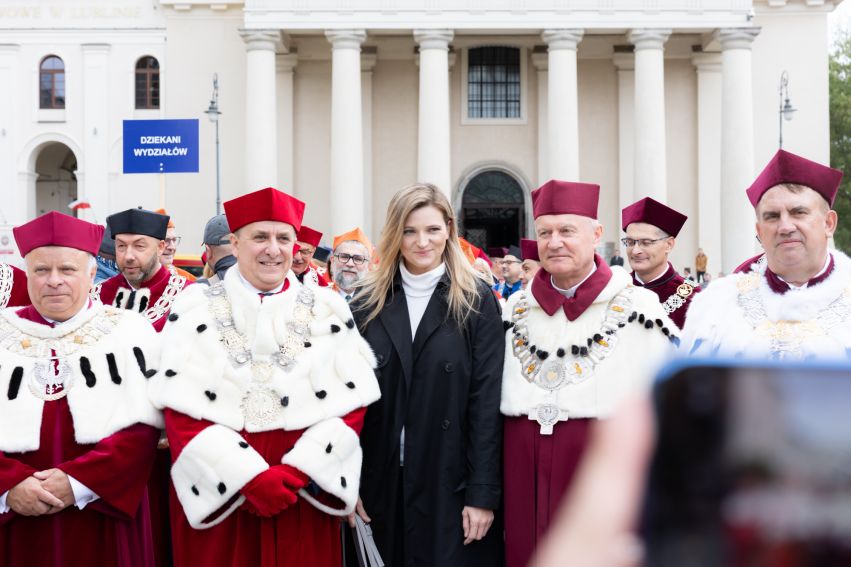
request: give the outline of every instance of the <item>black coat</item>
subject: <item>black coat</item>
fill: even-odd
[[[504,351],[504,337],[499,305],[492,291],[483,282],[480,286],[477,313],[471,313],[463,329],[447,317],[448,307],[445,296],[449,283],[448,274],[442,278],[431,298],[412,342],[407,303],[398,272],[392,292],[381,314],[364,327],[365,312],[352,305],[360,330],[375,352],[378,362],[376,373],[383,397],[368,408],[361,437],[364,457],[360,492],[380,550],[387,564],[396,567],[392,556],[400,541],[404,541],[404,566],[499,566],[503,560],[502,526],[500,522],[502,418],[499,410]],[[463,546],[462,508],[466,505],[495,510],[495,523],[482,541]],[[404,467],[400,467],[400,433],[405,426]]]

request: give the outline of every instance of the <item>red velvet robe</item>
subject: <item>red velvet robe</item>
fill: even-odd
[[[92,566],[149,567],[153,565],[153,554],[145,486],[153,463],[159,431],[142,423],[131,426],[113,434],[92,445],[79,445],[74,438],[74,424],[66,397],[58,400],[44,402],[39,450],[23,453],[0,453],[0,494],[4,493],[37,471],[56,467],[78,480],[100,497],[82,510],[73,505],[55,514],[39,516],[20,516],[12,511],[0,515],[0,565],[7,567],[88,567]],[[18,311],[19,316],[30,321],[49,325],[32,306]]]
[[[12,288],[8,298],[4,303],[0,297],[0,309],[7,307],[25,306],[30,304],[27,285],[27,277],[26,272],[12,265],[8,265],[12,272]]]
[[[152,306],[158,300],[165,290],[171,274],[167,268],[161,266],[160,270],[149,280],[141,284],[141,287],[150,289],[150,295],[148,307]],[[115,276],[104,281],[101,286],[100,293],[100,301],[106,305],[114,305],[116,295],[120,288],[130,289],[131,287],[123,275],[119,273]],[[168,309],[161,317],[152,323],[156,331],[160,332],[165,325],[169,311]],[[183,288],[191,284],[188,280],[184,282]]]
[[[214,527],[198,531],[190,526],[172,486],[171,493],[171,522],[174,534],[174,567],[339,567],[341,560],[340,518],[323,513],[301,498],[293,505],[273,517],[262,518],[247,511],[242,507]],[[304,430],[287,431],[280,430],[252,433],[242,430],[240,435],[272,465],[280,464],[284,454],[291,449]],[[195,435],[213,423],[196,419],[166,408],[164,415],[173,460],[177,459],[183,449]],[[342,419],[359,434],[362,428],[366,407],[352,412]],[[320,499],[336,508],[342,508],[342,503],[326,495]]]
[[[681,275],[677,273],[673,267],[669,262],[667,271],[662,276],[647,284],[642,284],[636,277],[634,271],[632,274],[634,285],[645,288],[655,293],[659,298],[660,303],[664,304],[669,297],[676,294],[678,287],[686,281]],[[669,314],[670,318],[681,330],[684,326],[688,309],[695,294],[701,291],[700,287],[692,283],[694,287],[692,294],[685,298],[685,303],[681,306]]]
[[[148,483],[151,523],[153,531],[156,566],[166,567],[171,564],[171,528],[169,524],[169,495],[171,461],[167,449],[161,449],[156,452],[156,460]],[[157,301],[166,289],[171,273],[166,267],[161,266],[160,270],[149,280],[142,283],[142,287],[150,289],[149,308]],[[120,288],[131,288],[122,273],[103,281],[99,297],[104,304],[111,305],[115,300],[116,295]],[[159,319],[151,324],[157,332],[162,331],[170,312],[169,308]],[[184,284],[184,288],[192,283],[187,280]]]

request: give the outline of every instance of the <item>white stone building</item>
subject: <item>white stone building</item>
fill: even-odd
[[[139,204],[151,209],[161,205],[160,175],[122,175],[122,120],[138,118],[200,118],[200,173],[164,175],[165,203],[184,238],[180,252],[197,253],[204,222],[215,213],[216,166],[213,124],[205,118],[215,72],[220,82],[221,192],[223,200],[271,184],[307,201],[306,223],[330,235],[359,225],[377,239],[388,200],[397,189],[417,180],[434,182],[451,195],[471,241],[499,246],[531,233],[530,191],[551,177],[599,183],[607,254],[620,236],[619,208],[645,195],[660,199],[690,216],[672,257],[677,267],[691,266],[698,245],[709,254],[711,272],[728,271],[755,248],[752,212],[743,190],[778,147],[780,73],[787,70],[795,119],[783,124],[784,148],[826,163],[829,158],[828,91],[828,14],[839,0],[0,0],[0,213],[12,225],[81,197],[93,205],[84,215],[102,221],[108,213]]]

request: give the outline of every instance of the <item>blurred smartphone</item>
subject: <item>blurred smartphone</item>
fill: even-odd
[[[652,567],[794,567],[851,566],[851,366],[815,364],[782,365],[708,361],[680,368],[663,375],[655,384],[654,399],[659,439],[651,463],[640,528],[646,546],[645,565]]]

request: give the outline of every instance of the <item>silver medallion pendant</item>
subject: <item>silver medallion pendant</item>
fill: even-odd
[[[535,378],[535,383],[542,388],[552,391],[560,389],[568,379],[566,368],[563,362],[555,360],[550,360],[545,363]]]
[[[51,401],[60,399],[66,396],[73,383],[73,373],[69,364],[65,361],[59,361],[54,370],[54,360],[50,359],[46,362],[39,362],[34,365],[33,371],[28,382],[29,390],[38,398],[47,401]]]
[[[247,430],[262,430],[274,422],[282,412],[282,408],[280,400],[273,391],[263,388],[260,388],[249,391],[243,399],[242,404],[243,414],[245,418],[246,426]]]

